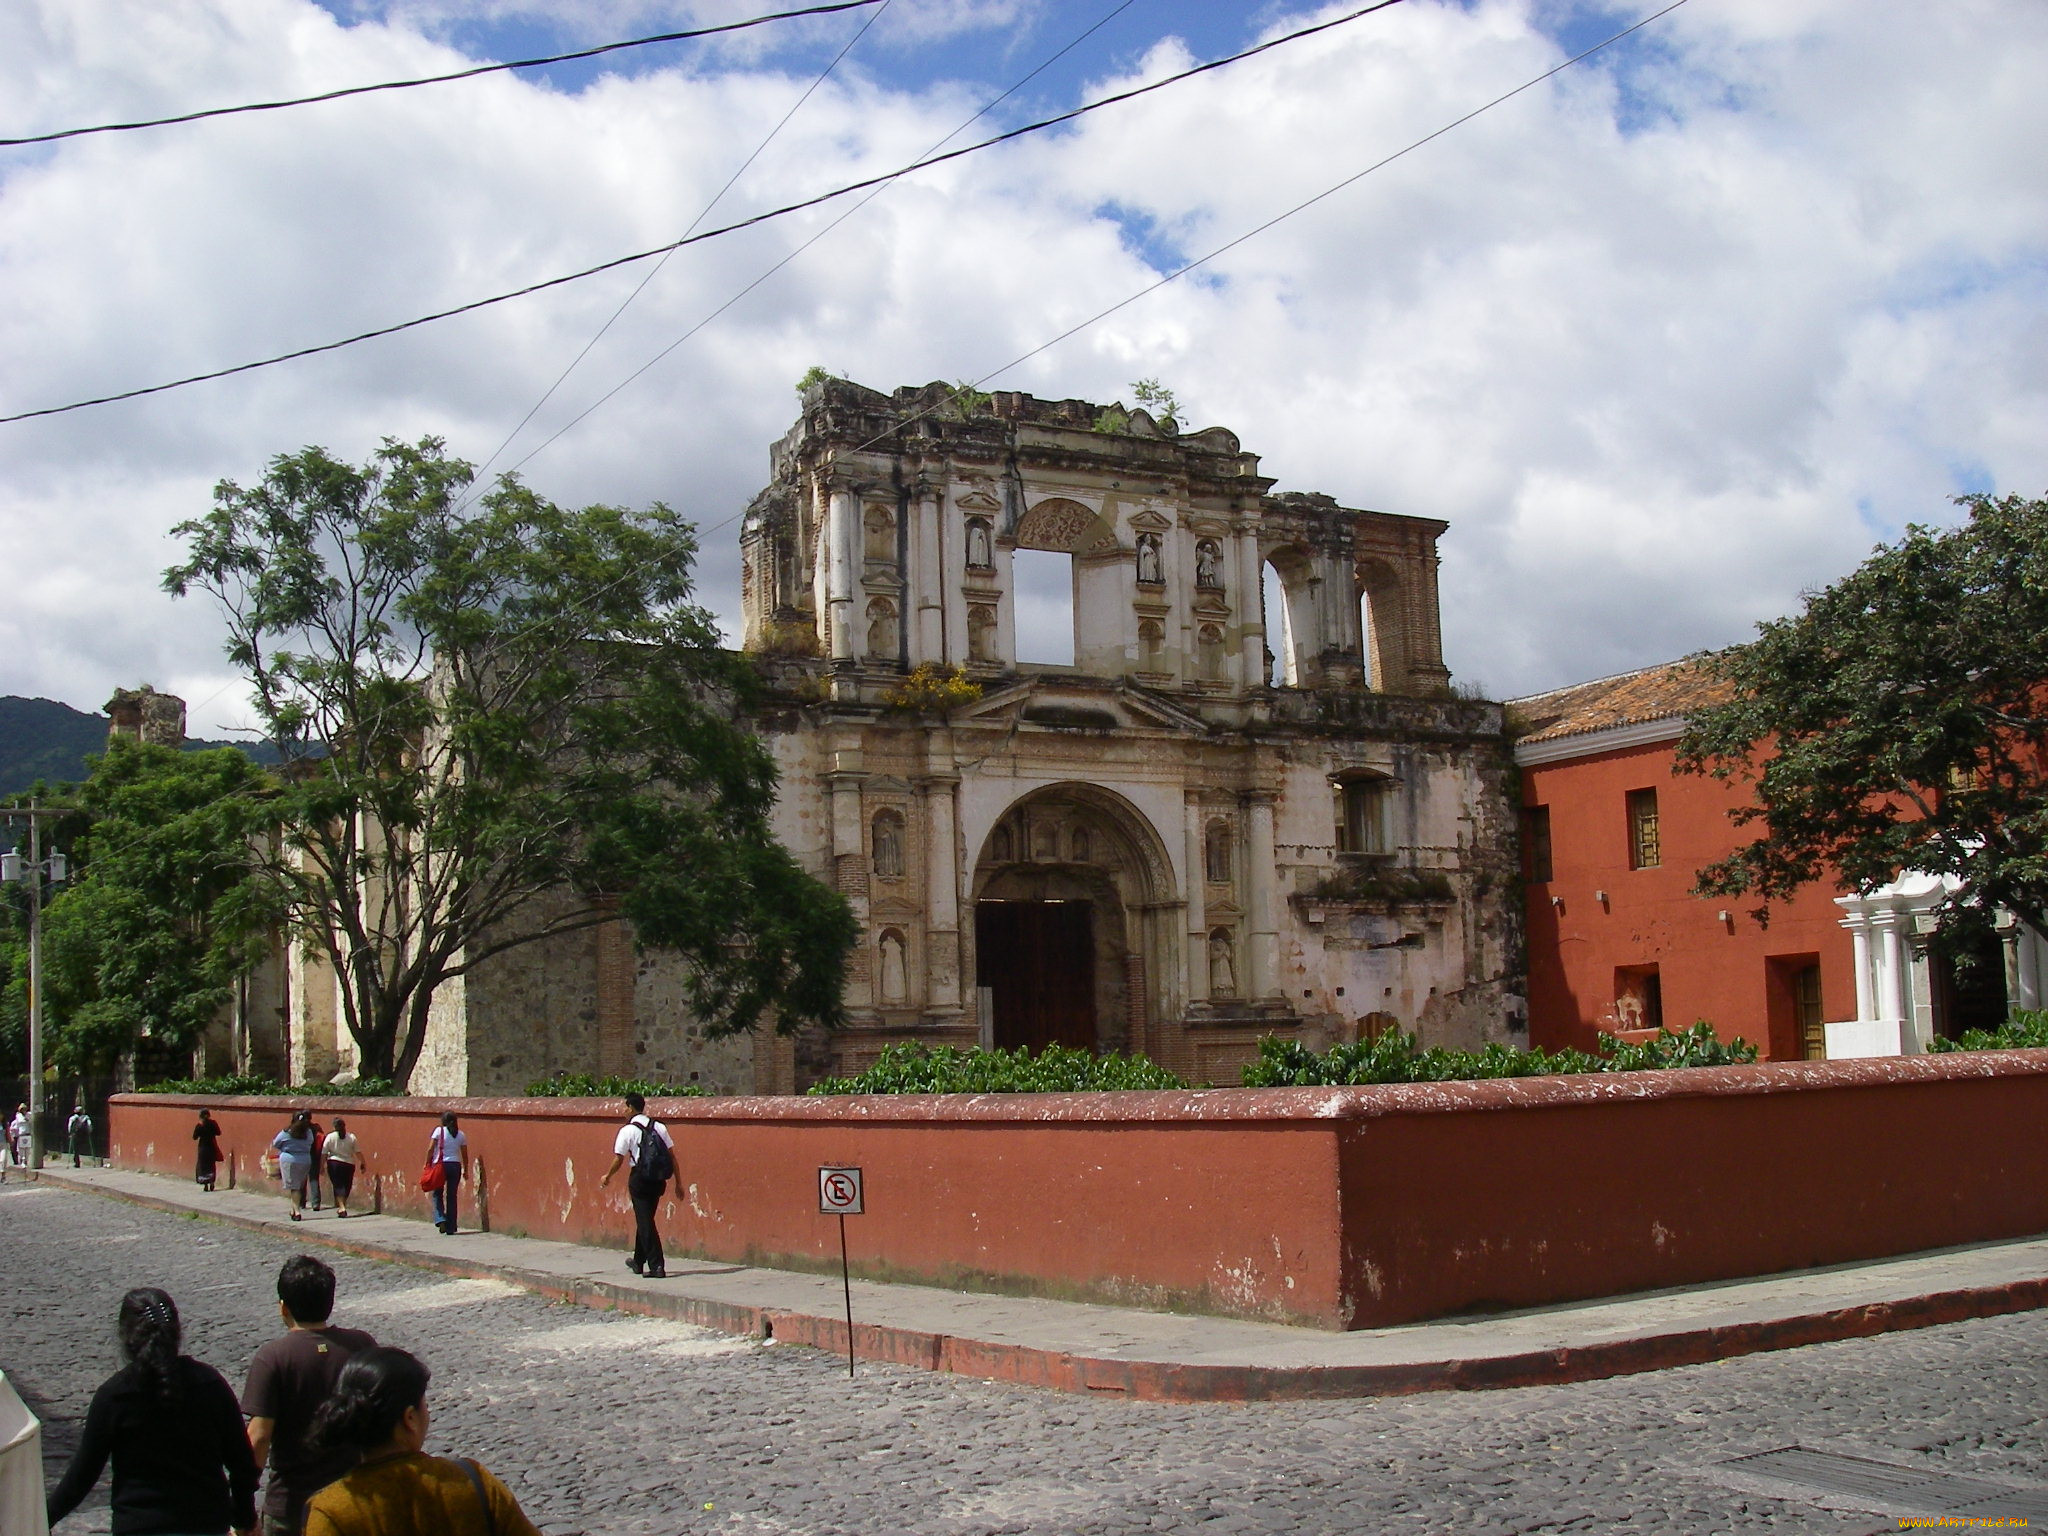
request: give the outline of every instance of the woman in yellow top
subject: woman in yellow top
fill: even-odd
[[[472,1461],[430,1457],[421,1451],[428,1432],[427,1367],[408,1351],[380,1346],[353,1355],[341,1371],[333,1392],[314,1418],[312,1438],[326,1447],[355,1449],[363,1457],[353,1471],[315,1494],[306,1507],[303,1536],[541,1536],[501,1481]]]

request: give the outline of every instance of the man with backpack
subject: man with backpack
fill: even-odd
[[[613,1162],[599,1183],[605,1188],[622,1165],[630,1164],[627,1188],[635,1215],[635,1245],[627,1268],[649,1278],[665,1278],[665,1259],[655,1224],[655,1211],[669,1179],[676,1173],[672,1139],[666,1127],[645,1114],[645,1098],[635,1091],[623,1095],[632,1117],[616,1136]]]

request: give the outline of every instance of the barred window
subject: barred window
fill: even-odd
[[[1657,791],[1651,788],[1629,792],[1626,799],[1630,849],[1630,867],[1635,870],[1661,866],[1661,847]]]

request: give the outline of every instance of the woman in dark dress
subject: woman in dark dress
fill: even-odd
[[[47,1519],[52,1527],[80,1504],[112,1460],[111,1526],[114,1536],[220,1536],[253,1531],[258,1473],[234,1392],[215,1370],[178,1352],[181,1330],[174,1302],[156,1288],[137,1288],[124,1295],[118,1315],[119,1340],[128,1363],[99,1387],[87,1412],[79,1444],[69,1467],[47,1500]]]
[[[211,1193],[215,1188],[220,1151],[219,1145],[221,1129],[218,1123],[212,1120],[209,1110],[202,1108],[199,1113],[199,1119],[192,1132],[196,1147],[195,1177],[199,1187]]]

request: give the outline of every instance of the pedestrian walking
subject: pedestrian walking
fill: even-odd
[[[31,1122],[27,1104],[20,1104],[7,1126],[6,1131],[9,1154],[15,1166],[23,1168],[28,1167],[32,1146]]]
[[[207,1192],[214,1192],[220,1153],[221,1126],[211,1118],[209,1109],[201,1108],[199,1118],[192,1131],[192,1137],[195,1143],[195,1178],[199,1188]]]
[[[313,1142],[312,1158],[308,1174],[308,1191],[311,1208],[315,1211],[322,1210],[322,1179],[324,1160],[322,1149],[325,1133],[324,1126],[316,1119],[309,1119],[308,1126]]]
[[[301,1221],[315,1146],[309,1111],[295,1112],[288,1126],[273,1139],[271,1147],[277,1158],[280,1177],[292,1221]]]
[[[360,1157],[357,1139],[346,1130],[345,1120],[337,1115],[333,1131],[326,1136],[320,1151],[334,1197],[338,1217],[345,1218],[350,1215],[348,1205]]]
[[[466,1136],[459,1129],[457,1115],[449,1112],[442,1115],[440,1124],[431,1135],[428,1159],[430,1163],[439,1162],[443,1175],[440,1187],[431,1192],[435,1225],[443,1234],[454,1235],[458,1229],[457,1213],[459,1185],[468,1172],[469,1154]]]
[[[336,1284],[333,1270],[317,1257],[301,1253],[286,1260],[278,1272],[276,1288],[286,1333],[261,1345],[249,1366],[240,1406],[248,1420],[248,1442],[259,1469],[267,1462],[270,1474],[264,1491],[265,1536],[299,1536],[308,1498],[353,1466],[354,1456],[346,1450],[322,1450],[309,1443],[315,1413],[332,1391],[349,1358],[376,1347],[376,1340],[365,1331],[331,1325]]]
[[[426,1392],[431,1376],[426,1366],[405,1350],[381,1346],[355,1354],[342,1369],[334,1391],[320,1409],[314,1424],[314,1442],[360,1458],[354,1469],[314,1495],[307,1505],[303,1536],[409,1536],[415,1532],[446,1536],[540,1536],[503,1482],[473,1460],[430,1457],[422,1450],[430,1426]]]
[[[635,1091],[624,1096],[631,1117],[616,1135],[613,1161],[599,1182],[605,1188],[622,1165],[631,1165],[626,1188],[635,1214],[635,1243],[627,1268],[651,1278],[665,1278],[665,1259],[655,1220],[658,1203],[675,1168],[672,1137],[666,1127],[645,1113],[645,1098]]]
[[[88,1158],[93,1156],[94,1123],[84,1104],[79,1101],[67,1124],[68,1141],[74,1168],[81,1167],[81,1152]]]
[[[80,1505],[112,1460],[111,1527],[116,1536],[144,1533],[188,1533],[192,1536],[223,1536],[254,1531],[257,1469],[232,1391],[217,1370],[180,1353],[181,1328],[174,1301],[158,1288],[137,1288],[123,1296],[117,1316],[118,1338],[127,1363],[101,1385],[92,1399],[73,1459],[46,1501],[47,1522],[53,1526]]]

